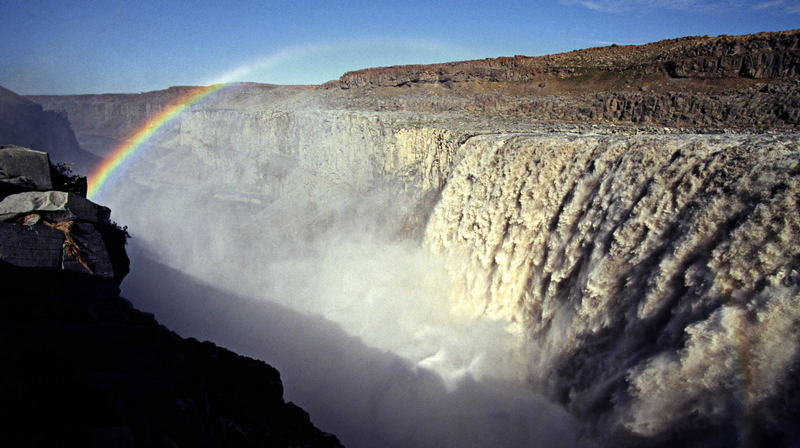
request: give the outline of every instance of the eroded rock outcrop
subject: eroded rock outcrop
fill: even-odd
[[[614,45],[539,57],[515,56],[439,64],[372,68],[346,73],[337,82],[329,85],[350,88],[368,86],[401,86],[412,83],[452,83],[481,81],[492,82],[527,82],[548,77],[579,77],[596,71],[617,72],[634,72],[639,77],[663,72],[672,77],[725,78],[772,78],[795,79],[800,73],[800,33],[796,30],[776,33],[762,33],[742,36],[692,37],[661,41],[639,46],[626,46]]]
[[[54,191],[48,154],[15,146],[2,146],[0,150],[0,170],[4,176],[0,183],[11,185],[2,189],[7,193],[0,202],[0,261],[19,267],[77,271],[115,280],[118,285],[128,271],[129,262],[124,250],[125,232],[110,221],[110,210],[92,202],[74,192]]]
[[[0,184],[3,192],[15,189],[40,190],[49,190],[53,187],[51,178],[49,157],[46,152],[36,151],[14,145],[0,145]]]

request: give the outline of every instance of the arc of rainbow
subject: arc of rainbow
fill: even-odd
[[[159,113],[148,120],[125,138],[121,144],[114,149],[88,177],[88,183],[87,196],[92,199],[99,194],[115,172],[136,153],[139,148],[160,129],[175,118],[189,106],[203,99],[226,86],[227,84],[221,83],[198,88],[170,103]]]

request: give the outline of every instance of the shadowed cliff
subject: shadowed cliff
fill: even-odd
[[[70,123],[64,113],[50,110],[43,110],[41,106],[0,86],[0,144],[14,144],[49,153],[54,162],[63,162],[67,164],[73,164],[76,171],[85,174],[101,160],[82,150],[78,143]]]
[[[129,269],[125,247],[127,232],[109,220],[110,210],[85,199],[85,178],[82,192],[57,191],[64,183],[53,181],[47,153],[2,144],[0,151],[0,268],[4,288],[0,304],[1,371],[0,440],[4,446],[154,446],[306,446],[341,447],[337,439],[313,426],[306,411],[283,400],[283,388],[278,371],[263,362],[243,357],[209,343],[183,339],[159,324],[151,315],[138,311],[119,295],[118,285]]]

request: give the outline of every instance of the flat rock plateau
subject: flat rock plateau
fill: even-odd
[[[234,301],[217,304],[218,313],[208,313],[209,301],[174,299],[180,309],[159,298],[160,283],[136,273],[136,253],[122,292],[180,333],[201,336],[270,362],[274,356],[286,378],[300,378],[291,389],[319,425],[353,446],[519,446],[537,441],[546,446],[797,446],[800,436],[800,252],[800,30],[739,36],[689,37],[636,46],[611,46],[540,57],[518,56],[439,64],[364,69],[319,86],[283,86],[249,83],[227,84],[162,126],[100,195],[131,230],[140,256],[225,293],[279,304],[292,312],[324,318],[350,347],[318,351],[288,335],[284,346],[318,355],[298,359],[267,345],[253,308],[233,319]],[[137,94],[107,94],[25,97],[69,122],[81,149],[105,157],[145,123],[203,87],[184,86]],[[491,409],[458,401],[459,392],[494,398]],[[386,363],[397,366],[394,376],[374,378]],[[456,407],[442,412],[430,403],[435,397]],[[410,382],[434,371],[441,382]],[[537,406],[542,412],[535,418],[521,418]],[[523,401],[529,392],[546,401]]]

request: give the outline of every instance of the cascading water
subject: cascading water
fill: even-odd
[[[785,420],[798,403],[791,390],[800,355],[800,202],[800,155],[797,138],[746,136],[623,136],[489,135],[472,138],[466,145],[428,225],[425,242],[433,251],[450,254],[450,274],[461,282],[451,295],[467,313],[511,319],[526,345],[530,377],[538,389],[565,405],[574,414],[634,438],[638,444],[686,437],[694,431],[722,445],[797,438]]]

